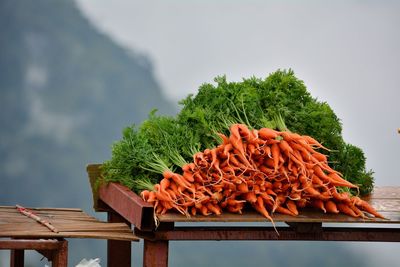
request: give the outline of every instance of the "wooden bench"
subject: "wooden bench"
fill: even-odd
[[[119,184],[112,183],[100,187],[94,194],[95,210],[100,211],[106,211],[113,214],[117,214],[134,225],[134,234],[144,240],[143,266],[150,267],[160,266],[168,267],[168,243],[172,240],[301,240],[342,241],[395,242],[400,242],[400,187],[377,187],[367,201],[388,220],[371,218],[367,219],[354,218],[341,214],[324,214],[320,211],[310,210],[303,210],[296,217],[274,213],[273,218],[275,222],[281,224],[275,229],[270,226],[239,226],[235,227],[223,226],[197,226],[198,223],[211,222],[215,223],[228,222],[244,223],[255,222],[265,222],[269,225],[268,221],[258,213],[249,211],[243,214],[224,213],[218,216],[214,215],[208,216],[192,216],[188,218],[180,214],[174,213],[168,213],[158,217],[160,224],[156,229],[153,214],[153,207],[127,188]],[[100,175],[99,164],[91,164],[86,168],[92,183]],[[116,266],[111,263],[118,258],[109,255],[109,266]],[[175,226],[175,223],[188,223],[189,226]],[[127,267],[131,264],[120,262],[119,267]],[[108,250],[113,250],[110,243]]]
[[[110,243],[110,247],[118,248],[121,243],[125,247],[133,241],[138,241],[138,238],[133,234],[129,224],[124,221],[110,223],[101,221],[84,213],[81,209],[65,208],[28,208],[28,210],[33,212],[38,216],[51,223],[58,232],[53,232],[48,228],[32,219],[20,213],[15,207],[7,206],[0,206],[0,249],[4,249],[11,250],[10,267],[20,267],[24,266],[24,250],[36,250],[52,262],[52,267],[66,267],[68,260],[68,241],[64,238],[86,238],[107,239]],[[130,254],[130,251],[120,251],[125,255]]]

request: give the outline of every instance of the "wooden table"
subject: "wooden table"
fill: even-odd
[[[242,215],[227,213],[217,216],[193,216],[188,218],[180,214],[170,213],[157,217],[160,221],[159,227],[155,228],[153,213],[153,207],[124,186],[112,183],[100,187],[94,196],[95,208],[99,211],[107,211],[114,214],[114,218],[119,220],[123,219],[128,221],[134,225],[134,232],[136,236],[144,239],[143,266],[149,267],[162,266],[168,266],[168,243],[172,240],[301,240],[336,241],[400,242],[400,187],[377,187],[368,200],[387,220],[371,218],[366,220],[347,216],[342,214],[326,214],[313,210],[303,210],[296,217],[279,214],[274,214],[273,218],[276,223],[282,223],[276,229],[262,216],[255,212],[248,211]],[[265,223],[269,226],[239,226],[235,227],[223,226],[196,226],[200,223],[206,222],[220,223],[227,222],[247,223],[252,222]],[[92,181],[99,176],[99,165],[89,165],[87,171]],[[120,266],[113,264],[115,258],[112,253],[108,255],[109,259],[108,266],[128,267],[130,263],[119,262]],[[188,223],[188,226],[176,226],[175,223]],[[109,246],[108,250],[112,252],[115,248]]]
[[[36,250],[52,262],[52,267],[66,267],[68,258],[68,242],[64,238],[87,238],[108,239],[112,247],[121,242],[130,244],[131,241],[138,241],[137,237],[133,235],[131,228],[124,222],[109,223],[100,221],[95,218],[88,215],[80,209],[70,208],[27,208],[31,211],[54,226],[58,232],[54,232],[43,225],[28,217],[20,213],[15,207],[7,206],[0,206],[0,249],[4,249],[11,250],[10,266],[15,267],[20,267],[24,266],[24,250]]]

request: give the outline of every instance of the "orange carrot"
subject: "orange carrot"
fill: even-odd
[[[313,138],[309,136],[305,135],[301,137],[309,144],[313,146],[316,146],[317,148],[321,148],[326,150],[329,151],[331,150],[325,147]]]
[[[191,209],[191,215],[195,216],[197,214],[197,210],[195,206],[192,206]]]
[[[339,210],[338,210],[336,205],[334,201],[330,200],[329,200],[324,203],[325,205],[326,211],[330,213],[339,213]]]
[[[326,211],[324,203],[322,200],[318,199],[314,199],[311,203],[311,205],[315,207],[316,208],[323,210],[324,213],[326,213],[327,209]]]
[[[339,211],[344,213],[345,214],[349,215],[353,217],[359,217],[359,215],[355,213],[353,209],[352,209],[347,205],[343,203],[337,203],[337,207]]]
[[[243,182],[241,183],[236,187],[238,191],[242,193],[246,193],[249,192],[249,187],[248,189],[247,183]]]
[[[229,212],[242,214],[242,210],[244,206],[245,205],[238,203],[240,204],[237,204],[233,206],[228,206],[227,209]]]
[[[359,187],[353,184],[341,177],[336,173],[329,173],[328,176],[329,177],[331,178],[333,185],[338,186],[342,186],[350,188],[357,188]]]
[[[278,135],[277,131],[274,130],[269,128],[260,128],[262,129],[258,130],[258,135],[261,139],[266,140],[271,139],[275,139]]]
[[[278,169],[279,163],[280,152],[279,145],[277,144],[273,144],[271,147],[271,152],[273,161],[273,165],[274,171],[275,173]]]
[[[221,213],[221,211],[218,205],[214,205],[210,202],[209,201],[206,205],[207,209],[217,215],[220,215]]]
[[[281,206],[277,206],[275,210],[277,212],[283,214],[292,216],[296,216],[293,212],[288,209]]]
[[[289,211],[293,213],[293,214],[297,216],[299,214],[297,208],[297,207],[294,201],[292,200],[288,200],[286,203],[286,205]]]
[[[293,153],[293,149],[290,146],[287,141],[283,140],[282,139],[279,143],[279,146],[280,150],[288,156],[289,156]]]
[[[315,152],[310,155],[320,162],[325,162],[323,163],[327,162],[327,156],[323,154],[318,152]]]
[[[247,202],[251,203],[255,203],[257,201],[257,197],[255,193],[251,191],[248,192],[244,194],[243,193],[243,197]]]
[[[355,204],[358,206],[363,210],[373,215],[378,218],[385,219],[385,217],[383,216],[374,209],[369,203],[364,200],[361,200],[361,199]]]

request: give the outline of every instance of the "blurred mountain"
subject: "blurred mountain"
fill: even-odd
[[[0,192],[0,201],[4,204],[14,204],[19,201],[34,205],[76,205],[79,200],[80,186],[86,186],[87,181],[81,176],[86,163],[100,161],[109,157],[111,143],[119,138],[122,128],[132,123],[138,123],[144,119],[152,108],[158,108],[160,113],[174,113],[174,107],[163,96],[153,73],[151,62],[147,57],[122,48],[100,33],[82,16],[72,1],[50,0],[20,1],[4,0],[0,2],[1,51],[0,58],[0,124],[0,166],[2,173]],[[35,195],[41,197],[31,198]]]
[[[19,204],[26,206],[77,207],[93,214],[90,188],[85,170],[86,163],[101,162],[110,157],[112,143],[120,138],[123,127],[144,120],[151,109],[158,108],[160,114],[174,114],[178,108],[166,100],[154,76],[151,62],[148,57],[123,48],[95,29],[70,0],[0,0],[0,205],[12,205]],[[366,266],[365,261],[349,252],[341,245],[300,243],[262,242],[171,242],[170,262],[174,266],[256,266],[262,265],[279,266]],[[71,264],[77,263],[81,258],[101,257],[105,263],[105,241],[79,240],[70,240],[69,256]],[[134,244],[134,262],[140,266],[140,245]],[[1,259],[5,254],[0,254],[0,266],[4,265]]]
[[[177,108],[166,100],[154,76],[151,62],[148,57],[123,48],[115,43],[108,37],[97,31],[81,13],[71,0],[37,0],[33,1],[15,0],[0,0],[0,197],[0,205],[14,205],[18,203],[27,206],[77,207],[91,212],[91,193],[85,169],[86,164],[93,162],[101,162],[110,157],[112,143],[120,138],[123,127],[143,120],[151,109],[156,108],[163,114],[173,114]]]

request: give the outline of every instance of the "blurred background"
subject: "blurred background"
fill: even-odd
[[[101,219],[106,218],[101,214],[95,214],[92,209],[91,192],[85,168],[88,163],[100,163],[111,157],[111,144],[120,138],[123,127],[143,121],[152,108],[157,108],[160,114],[175,114],[179,109],[178,101],[191,93],[195,93],[202,83],[213,82],[214,77],[225,74],[230,82],[254,76],[262,78],[280,68],[292,68],[298,78],[303,80],[313,96],[329,103],[343,124],[345,140],[363,149],[367,158],[367,168],[375,171],[375,185],[400,185],[398,173],[400,138],[397,132],[400,122],[398,74],[400,67],[400,3],[396,1],[336,1],[329,3],[322,1],[245,1],[235,0],[205,1],[51,0],[0,0],[0,205],[16,205],[46,207],[77,207]],[[315,242],[170,242],[170,266],[261,266],[350,266],[398,266],[400,244],[373,243]],[[99,258],[106,263],[106,242],[97,240],[70,240],[69,260],[72,267],[83,258]],[[36,253],[27,253],[27,266],[45,266]],[[133,261],[135,266],[141,266],[141,242],[133,245]],[[8,252],[0,251],[0,266],[8,266]]]

